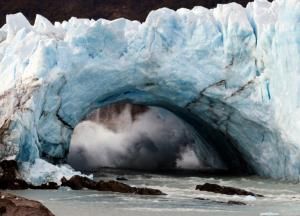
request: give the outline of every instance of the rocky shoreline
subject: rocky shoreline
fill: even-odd
[[[23,180],[20,174],[17,162],[13,160],[4,160],[0,162],[0,190],[23,190],[29,189],[40,190],[56,190],[62,187],[69,187],[74,190],[80,190],[85,188],[93,190],[102,191],[107,191],[123,193],[128,193],[142,195],[166,195],[159,190],[148,188],[140,188],[132,187],[126,184],[116,181],[111,180],[106,182],[102,181],[97,182],[90,179],[89,178],[76,175],[68,180],[64,177],[61,180],[61,186],[54,182],[49,182],[45,184],[39,185],[34,185]],[[55,216],[46,207],[39,202],[31,200],[8,193],[2,192],[0,191],[0,216]]]
[[[103,191],[107,191],[123,193],[129,193],[143,195],[167,195],[159,190],[148,188],[142,188],[132,187],[126,184],[116,181],[112,180],[108,181],[103,181],[101,180],[97,182],[90,179],[86,177],[76,175],[71,178],[71,179],[67,180],[66,178],[62,178],[61,182],[63,182],[61,186],[65,186],[69,187],[74,190],[80,190],[86,188],[92,190]]]
[[[132,187],[126,184],[116,181],[112,180],[108,181],[103,181],[101,180],[97,182],[90,179],[82,176],[76,175],[67,180],[64,176],[61,180],[61,186],[54,182],[49,182],[45,184],[39,185],[34,185],[23,180],[20,176],[17,162],[13,160],[4,160],[0,162],[0,189],[5,190],[15,190],[36,189],[40,190],[47,189],[45,190],[53,189],[55,190],[65,186],[69,187],[74,190],[80,190],[85,188],[88,189],[100,191],[107,191],[123,193],[129,193],[143,195],[167,195],[159,190],[148,188],[140,188]]]
[[[151,195],[158,196],[166,194],[159,190],[150,188],[140,188],[131,186],[118,181],[112,180],[106,181],[100,180],[98,182],[83,176],[76,175],[68,179],[64,177],[61,180],[61,185],[54,182],[50,182],[40,185],[34,185],[23,180],[19,172],[17,162],[13,160],[5,160],[0,162],[0,190],[23,190],[27,189],[42,190],[56,190],[62,187],[68,187],[74,190],[81,190],[86,189],[100,191],[106,191],[142,195]],[[0,192],[0,216],[5,215],[9,216],[12,215],[33,215],[52,216],[53,214],[44,206],[40,202],[29,200],[25,198],[13,195],[8,193]],[[209,192],[230,195],[250,196],[259,197],[263,197],[263,195],[258,194],[238,188],[223,186],[215,184],[205,183],[205,184],[196,186],[196,190]],[[198,200],[229,205],[247,205],[245,202],[233,201],[224,202],[198,197],[194,199]],[[128,179],[117,177],[117,180],[123,180]]]

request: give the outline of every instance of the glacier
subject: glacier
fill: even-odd
[[[136,104],[162,107],[172,112],[186,122],[199,138],[199,145],[195,146],[198,157],[204,157],[214,152],[229,170],[254,173],[261,176],[279,179],[299,181],[300,159],[300,2],[296,0],[276,0],[271,3],[265,0],[255,0],[245,8],[235,3],[219,5],[214,9],[196,7],[191,10],[181,9],[175,11],[165,8],[152,11],[143,23],[121,19],[110,21],[102,19],[96,20],[72,18],[68,21],[52,23],[38,14],[32,26],[21,13],[8,15],[6,23],[0,30],[0,159],[14,157],[26,167],[26,173],[30,173],[28,166],[35,170],[33,177],[38,178],[38,170],[45,171],[45,163],[64,163],[68,154],[71,135],[76,125],[90,113],[98,108],[121,101],[129,101]]]

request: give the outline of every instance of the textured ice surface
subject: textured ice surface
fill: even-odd
[[[104,105],[123,100],[129,100],[135,103],[161,106],[173,112],[187,122],[198,133],[201,145],[197,146],[198,156],[205,151],[216,151],[230,169],[251,169],[261,176],[298,180],[300,167],[300,66],[299,62],[300,56],[300,2],[296,0],[276,0],[272,3],[262,0],[256,0],[245,8],[235,3],[220,5],[215,9],[209,10],[202,7],[196,7],[192,10],[182,9],[175,11],[164,8],[151,12],[144,23],[119,19],[113,21],[80,19],[73,18],[66,22],[53,24],[39,15],[32,27],[21,13],[7,16],[7,23],[0,30],[0,138],[0,158],[16,155],[19,161],[33,161],[40,157],[55,161],[66,158],[73,128],[90,112]]]
[[[23,162],[20,168],[21,174],[24,180],[25,180],[34,184],[35,185],[39,185],[44,184],[48,182],[55,182],[60,185],[61,183],[61,179],[64,177],[68,179],[75,175],[83,175],[79,172],[77,172],[73,170],[70,166],[66,165],[56,166],[47,162],[44,160],[40,159],[36,159],[34,163],[28,162]],[[90,179],[94,176],[90,175],[89,177]]]

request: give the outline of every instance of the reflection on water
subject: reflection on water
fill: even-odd
[[[256,177],[255,176],[247,177],[218,176],[210,175],[199,175],[198,173],[186,172],[179,173],[169,172],[164,174],[156,173],[147,173],[135,171],[113,170],[106,169],[94,174],[96,180],[101,179],[114,179],[119,176],[125,177],[129,180],[124,182],[133,186],[158,188],[169,195],[165,196],[143,196],[93,191],[89,190],[77,191],[73,191],[67,188],[62,188],[57,191],[38,191],[34,190],[18,191],[12,191],[16,194],[41,201],[56,215],[60,216],[71,215],[77,216],[92,215],[120,215],[124,216],[129,215],[149,215],[153,216],[158,215],[175,215],[228,216],[274,216],[278,215],[287,216],[300,216],[300,188],[298,184],[285,183]],[[194,190],[196,185],[205,183],[206,182],[237,187],[265,195],[265,198],[260,198],[237,196],[229,196]],[[219,203],[214,201],[228,201],[230,200],[242,201],[248,204],[245,206],[237,206]],[[204,198],[210,200],[201,200],[194,198]]]

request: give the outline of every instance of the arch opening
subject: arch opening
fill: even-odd
[[[203,161],[199,160],[194,150],[196,144],[193,135],[182,121],[170,112],[162,108],[126,103],[117,103],[96,110],[89,114],[86,119],[76,126],[72,137],[68,161],[74,168],[85,171],[94,170],[105,167],[110,168],[118,168],[148,170],[195,169],[205,169],[211,167]],[[221,169],[222,165],[220,162],[213,165]]]
[[[69,164],[78,170],[85,171],[94,171],[105,167],[110,168],[148,170],[153,171],[176,170],[196,170],[202,172],[208,172],[212,173],[217,172],[236,174],[253,174],[252,170],[243,157],[234,147],[233,141],[220,132],[212,128],[206,123],[192,114],[189,110],[169,105],[168,103],[155,104],[150,106],[140,103],[135,103],[131,100],[117,100],[117,101],[93,110],[87,113],[83,119],[74,129],[67,159]]]

